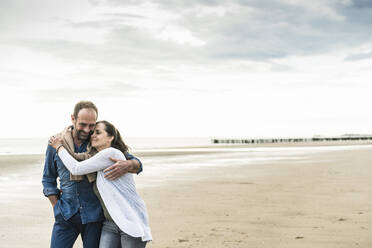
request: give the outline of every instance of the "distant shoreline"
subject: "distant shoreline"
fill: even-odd
[[[347,145],[345,146],[354,145],[372,145],[372,140],[359,140],[357,141],[350,140],[346,141],[317,141],[299,142],[293,143],[295,142],[289,142],[267,143],[222,143],[206,145],[194,146],[167,147],[157,148],[153,148],[147,150],[162,150],[168,149],[170,150],[175,149],[182,149],[205,148],[248,148],[253,147],[251,148],[260,147],[292,147],[315,146],[340,146]],[[146,150],[148,149],[137,149],[140,150]],[[146,153],[148,152],[143,152]]]

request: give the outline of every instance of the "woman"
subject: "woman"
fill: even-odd
[[[105,248],[110,247],[141,248],[146,246],[146,242],[152,240],[145,204],[136,191],[133,175],[129,173],[113,181],[105,179],[103,170],[113,164],[109,157],[113,157],[125,160],[124,152],[127,153],[128,148],[123,141],[117,129],[110,123],[106,121],[99,121],[96,125],[94,132],[91,137],[91,144],[92,148],[91,153],[93,156],[86,160],[79,162],[64,149],[61,139],[54,137],[50,139],[51,145],[56,149],[59,156],[68,170],[74,175],[83,175],[97,171],[96,188],[96,193],[101,202],[106,220],[103,225],[99,247]]]

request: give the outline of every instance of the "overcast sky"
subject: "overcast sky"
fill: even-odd
[[[372,133],[372,85],[372,1],[366,0],[172,0],[145,1],[138,0],[0,0],[0,99],[2,119],[0,137],[48,137],[70,123],[70,115],[76,102],[80,100],[93,100],[99,108],[99,119],[106,119],[114,123],[125,136],[135,137],[188,136],[247,137],[339,135],[346,133]]]

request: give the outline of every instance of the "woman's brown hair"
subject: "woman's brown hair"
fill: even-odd
[[[107,133],[109,137],[114,137],[114,138],[111,143],[111,147],[113,147],[121,151],[125,156],[127,159],[127,154],[129,149],[127,145],[123,141],[119,131],[116,129],[114,125],[107,121],[103,120],[102,121],[98,121],[96,124],[102,123],[103,125],[104,123],[105,128],[104,128]]]

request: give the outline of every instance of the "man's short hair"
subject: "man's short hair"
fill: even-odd
[[[94,103],[90,101],[81,101],[77,103],[74,108],[74,112],[73,114],[76,120],[78,115],[78,114],[81,109],[88,108],[88,109],[90,108],[94,110],[96,113],[98,118],[98,110]]]

